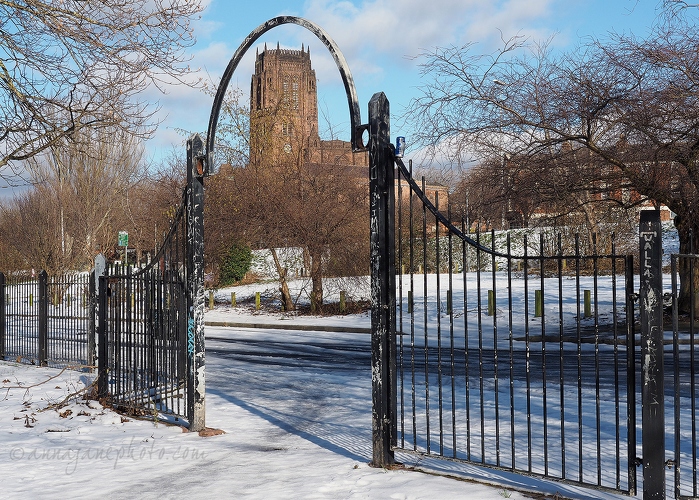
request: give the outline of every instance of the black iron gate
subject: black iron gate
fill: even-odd
[[[201,166],[203,142],[198,135],[187,142],[188,164],[188,182],[183,194],[182,201],[163,244],[146,268],[136,269],[122,265],[108,267],[99,279],[98,296],[98,394],[116,407],[138,414],[169,415],[187,420],[190,430],[204,429],[203,260],[203,189],[201,181],[205,169]]]
[[[540,235],[532,240],[524,231],[471,233],[463,220],[457,227],[439,211],[439,192],[430,193],[416,184],[401,160],[397,159],[396,235],[397,259],[397,420],[396,450],[459,460],[604,489],[634,494],[636,487],[634,333],[633,310],[633,259],[616,253],[613,239],[607,254],[600,252],[596,240],[587,249],[577,237],[568,248],[559,235]]]
[[[635,276],[632,256],[617,254],[613,234],[584,241],[577,237],[570,241],[544,232],[533,238],[521,230],[484,233],[440,209],[439,193],[415,182],[390,142],[389,106],[384,94],[376,94],[370,104],[370,153],[374,465],[388,466],[394,462],[394,452],[444,458],[633,495],[637,493],[637,469],[643,472],[643,498],[697,498],[697,405],[695,308],[684,314],[677,308],[677,266],[693,267],[695,256],[673,256],[673,333],[663,326],[661,226],[658,211],[642,211],[639,231],[640,273]]]

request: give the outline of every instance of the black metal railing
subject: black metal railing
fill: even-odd
[[[99,372],[98,393],[115,407],[127,412],[143,415],[172,415],[187,418],[186,397],[188,388],[187,321],[186,195],[183,200],[164,242],[154,259],[145,268],[136,269],[123,265],[108,266],[99,283],[99,320],[98,324],[99,356]]]
[[[46,366],[56,366],[93,367],[95,363],[94,298],[94,276],[90,273],[68,273],[58,276],[49,276],[44,270],[36,274],[22,272],[10,273],[8,277],[0,272],[0,356],[17,361]]]
[[[507,470],[632,494],[636,490],[635,352],[633,323],[633,258],[616,254],[613,241],[607,253],[599,252],[594,240],[585,252],[578,237],[566,248],[560,236],[531,237],[523,231],[472,233],[464,222],[453,224],[449,213],[440,212],[439,193],[428,193],[411,178],[411,174],[398,158],[398,177],[406,180],[397,184],[395,227],[397,283],[397,426],[394,447],[399,451],[449,458]]]

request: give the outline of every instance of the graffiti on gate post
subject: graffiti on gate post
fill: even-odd
[[[204,194],[203,179],[207,174],[207,159],[203,153],[203,140],[196,134],[187,141],[187,261],[187,309],[188,319],[187,338],[188,360],[188,380],[187,403],[190,431],[202,431],[205,427],[205,366],[204,321],[205,295],[204,290],[204,263],[203,258],[204,250],[203,215]]]
[[[665,446],[664,397],[663,334],[662,265],[662,232],[660,220],[660,212],[655,210],[646,210],[641,212],[639,233],[640,269],[640,285],[639,292],[640,306],[642,377],[642,432],[643,496],[644,500],[665,498],[665,465],[664,454]]]
[[[395,462],[392,447],[395,443],[396,415],[396,318],[394,204],[394,164],[390,144],[390,124],[389,103],[384,93],[376,93],[369,102],[370,220],[370,238],[372,354],[372,413],[373,467],[387,467]]]

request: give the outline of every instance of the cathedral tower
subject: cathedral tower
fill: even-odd
[[[252,75],[250,97],[251,161],[259,161],[263,153],[269,157],[275,157],[283,153],[288,155],[293,153],[307,161],[312,151],[319,147],[316,77],[315,72],[311,67],[310,49],[292,50],[278,48],[270,50],[265,46],[264,52],[256,54],[255,71]]]

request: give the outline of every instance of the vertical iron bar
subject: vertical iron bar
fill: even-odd
[[[509,309],[508,320],[509,364],[509,392],[510,414],[510,424],[511,468],[515,469],[515,411],[514,388],[514,348],[513,325],[513,303],[512,280],[512,253],[510,232],[508,230],[507,237],[508,273],[508,299]]]
[[[97,309],[98,313],[97,327],[98,347],[98,394],[99,398],[106,398],[108,394],[108,383],[107,379],[108,373],[107,346],[108,342],[107,337],[107,277],[103,274],[97,275],[97,281],[98,292],[97,297],[98,305]]]
[[[619,319],[618,303],[617,262],[615,239],[615,235],[613,232],[611,247],[611,268],[612,290],[612,303],[613,339],[614,345],[613,349],[614,369],[615,421],[615,446],[616,478],[615,485],[617,489],[621,489],[621,462],[622,458],[621,451],[621,407],[619,365],[619,333],[618,329]]]
[[[672,315],[673,349],[674,381],[674,447],[675,451],[674,456],[675,461],[674,474],[674,496],[677,500],[681,495],[680,461],[681,457],[680,426],[681,426],[680,407],[679,348],[679,320],[677,290],[677,255],[671,255],[671,279],[672,301]]]
[[[690,401],[691,409],[690,413],[691,429],[692,471],[692,495],[699,498],[698,460],[699,444],[697,440],[697,421],[699,417],[697,414],[697,402],[698,398],[696,381],[697,377],[696,361],[696,350],[695,313],[695,290],[692,286],[692,296],[690,300],[691,305],[690,326],[690,347],[689,351],[690,361],[689,371],[690,375]],[[692,260],[696,259],[692,242]],[[694,276],[694,267],[691,271],[691,276]],[[692,235],[690,242],[695,241]],[[679,471],[679,460],[676,466]]]
[[[38,303],[39,319],[38,353],[39,363],[40,366],[47,366],[48,332],[48,277],[46,271],[42,270],[39,274],[39,299]]]
[[[641,321],[642,391],[642,440],[644,473],[643,488],[643,500],[661,499],[665,498],[665,462],[664,458],[665,442],[664,394],[663,390],[664,374],[662,312],[662,236],[659,210],[641,210],[639,233],[640,259],[640,289],[639,293]]]
[[[448,247],[448,305],[450,341],[450,367],[451,389],[451,414],[452,436],[452,457],[456,459],[456,398],[455,375],[455,350],[454,327],[453,281],[453,265],[452,232],[449,228],[447,241]],[[448,205],[448,220],[451,221],[451,205]]]
[[[398,243],[397,247],[398,257],[398,308],[399,316],[398,320],[399,354],[399,374],[398,378],[400,382],[399,395],[400,393],[400,422],[401,448],[405,448],[405,405],[404,382],[404,349],[403,306],[403,276],[404,272],[403,249],[403,207],[402,180],[399,172],[397,175],[397,199],[396,203],[397,207],[397,239]]]
[[[548,476],[549,459],[548,458],[548,415],[547,392],[546,347],[546,331],[545,282],[544,236],[542,232],[540,235],[539,251],[540,265],[541,309],[541,352],[542,384],[543,435],[544,467],[544,474]]]
[[[527,437],[527,471],[532,473],[532,442],[531,401],[531,349],[529,319],[529,297],[528,274],[529,267],[528,248],[528,239],[526,233],[523,240],[524,276],[525,317],[525,375],[526,381]]]
[[[7,330],[6,323],[6,282],[4,273],[0,272],[0,360],[5,359],[6,349],[6,334]]]
[[[493,364],[495,420],[495,439],[496,465],[500,467],[500,431],[499,408],[499,389],[498,366],[498,351],[497,298],[497,269],[498,265],[495,254],[496,250],[496,246],[495,229],[491,230],[491,243],[492,247],[491,262],[491,269],[493,297]]]
[[[417,451],[417,428],[416,405],[416,391],[415,338],[415,311],[414,304],[411,303],[410,328],[411,348],[411,370],[412,376],[411,381],[412,403],[412,420],[413,442],[413,450]],[[410,242],[409,253],[410,281],[411,302],[413,301],[415,288],[414,285],[414,223],[413,200],[413,191],[411,187],[409,197],[409,238]],[[412,179],[412,160],[409,160],[409,167],[410,179]]]
[[[463,304],[464,326],[464,366],[465,388],[466,424],[466,456],[467,460],[471,460],[471,435],[470,400],[469,359],[469,338],[468,315],[468,268],[469,264],[468,259],[468,249],[466,241],[462,241],[463,277]],[[467,227],[462,217],[462,233],[466,234]]]
[[[627,255],[625,261],[625,290],[626,302],[625,306],[626,324],[626,373],[627,385],[626,389],[627,399],[627,438],[628,472],[629,494],[635,496],[637,491],[636,448],[636,385],[635,338],[634,276],[633,255]]]
[[[435,263],[436,285],[436,306],[437,328],[437,374],[438,396],[439,439],[440,456],[444,454],[444,433],[443,410],[443,390],[442,367],[442,339],[441,316],[441,298],[440,275],[441,270],[439,237],[440,235],[439,227],[440,223],[438,217],[435,217]],[[438,192],[435,190],[435,205],[436,211],[439,211],[439,199]]]
[[[576,301],[576,315],[577,379],[577,401],[578,433],[578,481],[583,482],[583,467],[584,463],[583,446],[583,410],[582,387],[582,352],[581,305],[580,281],[581,263],[580,241],[579,234],[575,233],[575,260],[576,264],[575,271]]]
[[[428,321],[428,292],[427,269],[427,211],[426,206],[423,202],[422,207],[422,239],[423,261],[423,306],[424,328],[424,351],[425,401],[426,435],[426,450],[429,455],[431,449],[430,403],[429,364],[429,344]],[[422,192],[424,195],[426,188],[424,175],[421,180]]]
[[[485,464],[485,421],[484,408],[485,404],[484,395],[484,371],[483,348],[483,333],[482,310],[481,264],[480,235],[480,231],[477,231],[477,239],[478,247],[476,253],[477,269],[476,273],[477,281],[477,299],[478,333],[478,352],[479,374],[479,404],[480,442],[481,462]]]
[[[565,364],[564,349],[564,327],[563,304],[563,264],[562,237],[559,232],[557,239],[558,267],[558,294],[559,302],[558,306],[559,312],[559,392],[560,418],[561,446],[560,452],[561,460],[561,476],[564,480],[567,476],[566,471],[566,457],[565,434],[565,385],[564,368]]]
[[[373,467],[385,467],[395,463],[392,446],[395,442],[396,414],[396,394],[395,359],[396,355],[395,332],[395,290],[394,175],[393,157],[390,150],[390,120],[389,103],[384,93],[375,93],[369,103],[369,142],[371,203],[370,207],[372,292],[372,415]]]
[[[598,275],[599,271],[598,266],[597,235],[593,233],[593,283],[594,305],[593,311],[594,324],[595,386],[596,422],[597,471],[597,483],[600,487],[602,483],[602,474],[601,465],[602,460],[601,451],[601,408],[600,385],[600,366],[598,304]]]

